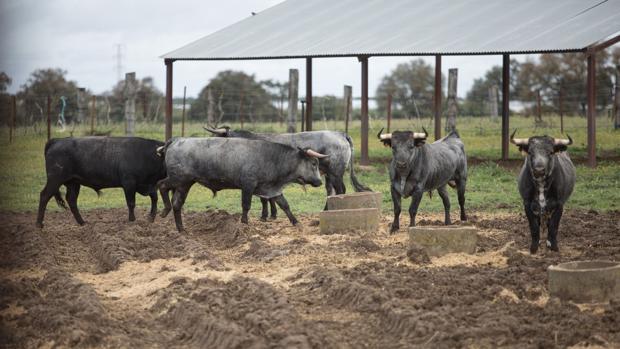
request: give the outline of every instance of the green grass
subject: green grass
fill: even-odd
[[[511,145],[510,156],[514,161],[505,166],[501,166],[494,162],[500,155],[500,122],[486,118],[465,118],[458,119],[460,132],[465,143],[468,156],[478,161],[471,161],[467,193],[467,206],[470,210],[491,211],[501,210],[516,211],[522,210],[516,186],[516,181],[521,155]],[[609,119],[600,117],[597,121],[597,152],[610,160],[601,160],[595,170],[582,165],[586,150],[585,119],[578,117],[566,117],[565,130],[576,140],[569,152],[577,164],[578,181],[574,192],[566,207],[604,211],[620,209],[620,164],[616,158],[620,153],[620,132],[613,131]],[[45,182],[43,151],[46,135],[31,128],[17,128],[14,143],[8,144],[8,128],[0,129],[0,210],[23,211],[36,211],[40,192]],[[385,121],[373,120],[370,125],[371,133],[369,148],[372,167],[356,171],[361,181],[375,190],[383,192],[383,208],[387,213],[392,210],[387,169],[391,154],[389,148],[385,148],[374,138]],[[209,190],[196,184],[191,191],[185,206],[185,210],[202,210],[208,207],[215,207],[232,212],[240,212],[240,192],[235,190],[222,191],[214,198]],[[285,190],[285,194],[295,213],[321,211],[324,205],[325,189],[308,187],[306,193],[300,185],[289,185]],[[91,189],[83,188],[80,194],[79,207],[84,210],[103,207],[125,207],[122,189],[106,189],[100,198]],[[535,129],[531,118],[511,117],[511,128],[518,127],[521,138],[536,134],[560,135],[557,118],[547,118],[548,127]],[[430,119],[420,120],[394,120],[392,129],[420,129],[424,125],[432,136],[433,131]],[[138,136],[163,140],[163,125],[138,124]],[[439,212],[443,210],[441,202],[436,192],[430,200],[426,194],[419,209],[423,211]],[[314,129],[344,129],[343,122],[331,122],[315,121]],[[205,136],[201,123],[191,123],[186,126],[186,135]],[[253,129],[260,131],[282,132],[285,127],[278,124],[257,124]],[[99,126],[98,131],[112,131],[112,135],[122,135],[125,127],[121,123],[108,126]],[[355,122],[350,132],[356,144],[356,165],[359,161],[359,122]],[[146,210],[149,204],[149,199],[138,195],[136,204]],[[455,191],[450,190],[453,213],[458,209]],[[259,215],[260,201],[254,198],[252,209],[254,216]],[[54,130],[53,137],[67,137],[68,133]],[[78,128],[73,134],[82,136],[86,129]],[[52,199],[48,207],[53,210],[58,209]],[[180,124],[176,123],[174,129],[177,136],[180,132]],[[402,204],[406,211],[410,201],[405,199]],[[352,188],[346,179],[347,189]],[[252,128],[251,124],[246,124],[246,128]]]

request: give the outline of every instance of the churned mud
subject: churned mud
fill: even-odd
[[[564,214],[559,233],[560,254],[549,252],[543,246],[535,257],[528,254],[529,238],[525,216],[472,212],[470,222],[481,229],[477,252],[473,255],[453,254],[433,259],[410,247],[405,227],[396,235],[386,233],[390,217],[384,215],[379,232],[320,235],[315,215],[300,216],[301,226],[292,227],[284,216],[264,223],[252,216],[250,225],[239,224],[239,215],[214,210],[184,214],[187,233],[178,234],[170,217],[148,224],[145,211],[138,214],[138,222],[127,223],[125,209],[86,210],[87,226],[76,226],[69,212],[48,212],[43,231],[34,227],[35,214],[0,212],[0,348],[110,347],[143,348],[341,348],[468,347],[475,348],[620,347],[620,303],[578,305],[548,297],[546,269],[549,265],[571,260],[620,258],[620,212],[571,211]],[[441,223],[442,215],[420,215],[420,225]],[[400,226],[407,226],[408,218],[404,216]]]

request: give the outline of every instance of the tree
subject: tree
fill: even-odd
[[[164,94],[154,85],[154,79],[148,76],[141,79],[138,84],[138,89],[136,97],[136,116],[143,121],[155,121],[161,113],[162,106],[160,105]],[[113,87],[111,91],[105,93],[104,96],[110,104],[110,119],[113,121],[120,121],[124,120],[124,95],[125,81],[121,80]]]
[[[5,92],[12,83],[12,79],[4,72],[0,72],[0,117],[3,122],[8,124],[10,118],[11,112],[11,102],[9,94]]]
[[[12,79],[4,72],[0,72],[0,93],[3,94],[7,91],[8,85],[9,87],[12,83]]]
[[[434,69],[420,58],[407,63],[401,63],[389,74],[383,77],[381,82],[376,91],[376,96],[379,110],[383,111],[387,111],[387,95],[391,93],[393,97],[392,114],[395,117],[428,116],[433,115],[434,77]],[[445,79],[442,73],[442,81]]]
[[[502,66],[494,66],[485,73],[484,77],[479,78],[474,80],[471,89],[467,92],[464,103],[461,105],[462,115],[479,116],[488,115],[489,111],[488,107],[489,99],[489,89],[493,86],[497,86],[499,91],[498,95],[500,110],[501,108],[502,92],[502,87],[503,83],[502,78]],[[514,94],[514,88],[516,81],[517,72],[519,68],[519,63],[515,60],[511,58],[510,65],[511,72],[510,77],[510,83],[509,87],[512,94]],[[514,95],[510,97],[515,99]]]
[[[60,97],[64,96],[68,102],[65,111],[65,118],[69,122],[75,119],[78,110],[77,101],[77,83],[66,79],[67,71],[57,68],[48,68],[46,69],[39,69],[32,72],[28,80],[21,88],[17,95],[22,102],[22,107],[20,109],[20,119],[29,124],[45,119],[47,96],[51,96],[54,110],[60,110]]]
[[[256,81],[254,75],[248,75],[239,71],[226,70],[218,73],[200,92],[197,99],[191,105],[189,116],[191,119],[202,120],[206,120],[208,111],[208,89],[211,89],[212,96],[216,99],[215,103],[219,109],[221,104],[221,119],[217,118],[220,122],[239,122],[242,118],[247,122],[254,122],[258,120],[265,121],[271,121],[277,113],[277,109],[272,105],[272,97],[263,84]],[[220,115],[220,110],[215,113]]]

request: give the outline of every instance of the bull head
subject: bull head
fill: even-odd
[[[217,128],[213,128],[209,126],[204,126],[203,129],[209,132],[218,137],[227,137],[230,130],[230,127],[228,126],[224,126]]]
[[[414,140],[415,146],[419,146],[425,143],[427,136],[428,138],[428,133],[426,129],[423,126],[423,129],[424,133],[420,133],[416,132],[411,133],[411,136]],[[384,134],[382,134],[384,128],[382,128],[377,135],[378,139],[382,142],[383,142],[384,146],[392,146],[392,133]]]
[[[565,151],[567,150],[567,146],[573,144],[572,138],[567,134],[568,139],[561,139],[553,138],[553,149],[554,153]],[[527,153],[529,149],[529,144],[530,138],[514,138],[517,130],[515,129],[513,133],[511,134],[510,138],[510,142],[518,146],[519,150]]]

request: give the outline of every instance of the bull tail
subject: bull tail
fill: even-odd
[[[349,164],[350,164],[350,175],[352,184],[356,192],[371,191],[373,190],[366,186],[359,182],[359,181],[355,175],[354,170],[354,166],[353,162],[354,156],[354,148],[352,140],[349,135],[345,135],[350,147],[351,153]]]
[[[61,191],[55,191],[57,192],[53,195],[55,200],[59,207],[60,207],[66,210],[67,209],[68,209],[67,205],[60,192]]]

